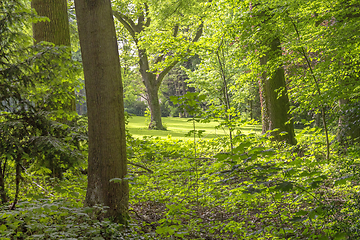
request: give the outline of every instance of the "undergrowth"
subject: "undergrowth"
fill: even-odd
[[[86,191],[86,176],[78,169],[68,170],[61,181],[45,175],[30,176],[23,173],[24,183],[21,196],[15,210],[10,211],[6,205],[1,208],[0,217],[1,239],[204,239],[358,239],[359,235],[358,169],[360,160],[357,147],[348,148],[347,155],[338,155],[334,146],[331,160],[326,160],[324,153],[323,136],[314,129],[307,128],[306,134],[300,135],[299,143],[295,146],[271,142],[263,136],[253,135],[238,135],[234,137],[234,148],[231,154],[226,138],[207,140],[185,141],[170,138],[164,139],[146,137],[142,139],[135,139],[128,136],[129,179],[131,187],[129,212],[132,219],[129,226],[125,227],[100,218],[99,211],[107,211],[103,207],[83,208],[82,204]]]

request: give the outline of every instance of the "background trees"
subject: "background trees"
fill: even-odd
[[[27,171],[42,171],[49,176],[61,178],[63,172],[72,167],[80,165],[83,159],[78,142],[86,138],[80,131],[76,122],[61,123],[57,121],[67,116],[59,103],[68,102],[74,97],[69,93],[69,89],[74,89],[78,86],[78,82],[69,80],[64,82],[64,78],[74,80],[79,73],[79,65],[71,59],[70,54],[67,48],[44,45],[32,45],[32,39],[26,33],[28,29],[26,23],[32,20],[31,12],[20,1],[0,1],[1,17],[0,32],[1,36],[0,83],[0,185],[0,195],[3,202],[7,202],[11,189],[5,189],[6,183],[15,182],[16,186],[12,207],[13,209],[19,199],[20,185],[23,180],[22,174]],[[14,172],[15,177],[11,178]]]
[[[158,94],[161,83],[168,72],[179,62],[184,60],[190,53],[190,49],[188,45],[198,41],[202,33],[202,27],[201,18],[187,13],[188,7],[181,6],[182,2],[177,8],[173,4],[164,1],[160,6],[159,3],[137,2],[125,1],[127,2],[116,2],[113,13],[128,32],[136,45],[139,59],[139,70],[144,84],[146,88],[146,98],[151,114],[151,120],[149,126],[150,129],[164,129],[161,119],[161,111]],[[191,1],[190,5],[197,8],[201,7],[201,3],[196,6]],[[165,10],[162,14],[159,14],[159,6]],[[189,20],[186,26],[182,26],[183,20]],[[153,44],[158,40],[162,41],[157,45]]]

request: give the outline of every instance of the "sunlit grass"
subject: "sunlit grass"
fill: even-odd
[[[184,135],[193,129],[193,123],[186,118],[170,117],[166,117],[162,118],[163,124],[167,129],[166,131],[160,130],[149,130],[148,125],[146,121],[146,117],[133,116],[129,119],[129,123],[127,127],[130,132],[133,136],[138,138],[142,138],[142,136],[150,136],[166,138],[170,135],[172,138],[185,139],[190,139],[193,137],[187,137]],[[217,122],[212,122],[208,123],[196,123],[196,130],[206,130],[203,134],[203,138],[209,139],[223,136],[228,134],[228,131],[223,129],[216,129],[219,123]],[[246,134],[257,132],[257,133],[261,132],[261,125],[248,125],[237,129],[237,130],[241,130],[241,133]]]

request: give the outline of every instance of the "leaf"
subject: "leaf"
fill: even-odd
[[[299,211],[295,213],[295,216],[303,216],[308,214],[308,211],[303,210],[299,210]]]
[[[284,182],[277,184],[277,186],[275,188],[275,189],[280,190],[284,192],[288,191],[292,189],[293,189],[293,183],[291,182]]]
[[[227,153],[219,153],[215,155],[214,154],[214,158],[216,158],[216,159],[221,161],[229,158],[229,154]]]
[[[120,183],[121,183],[123,179],[119,178],[114,178],[109,180],[111,181],[109,182]]]
[[[289,220],[289,221],[294,222],[301,222],[307,219],[307,217],[294,217],[290,219]]]
[[[246,148],[252,145],[252,143],[250,142],[244,142],[240,144],[238,144],[240,145],[233,149],[234,154],[235,153],[239,153],[239,152],[243,153],[245,148]]]
[[[7,229],[6,224],[5,226],[4,224],[0,226],[0,232],[6,231]]]
[[[348,235],[347,233],[337,233],[336,235],[335,233],[334,240],[339,240],[346,239]]]
[[[353,176],[351,175],[347,175],[349,176],[340,177],[342,178],[337,179],[334,183],[335,186],[346,184],[347,181],[351,180]]]

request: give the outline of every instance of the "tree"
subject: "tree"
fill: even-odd
[[[164,78],[176,64],[189,54],[189,50],[186,46],[185,49],[180,49],[183,47],[179,42],[193,43],[198,41],[202,34],[203,28],[203,23],[197,24],[196,30],[192,37],[185,37],[184,34],[180,34],[181,28],[178,20],[169,26],[169,19],[166,19],[165,23],[159,25],[164,29],[156,29],[155,32],[159,31],[160,32],[165,30],[166,34],[162,36],[163,42],[169,41],[163,46],[163,49],[159,48],[155,54],[151,55],[149,50],[145,46],[141,44],[141,37],[148,34],[147,29],[150,28],[150,24],[154,21],[155,14],[152,15],[150,6],[146,3],[128,3],[128,5],[122,6],[122,11],[113,11],[114,15],[127,30],[136,44],[139,60],[139,70],[147,92],[147,100],[151,114],[151,120],[149,125],[149,129],[164,129],[161,118],[161,111],[158,94],[160,86]],[[177,57],[169,61],[168,58],[173,52],[166,48],[171,44],[179,47],[180,54],[177,54]],[[181,15],[178,8],[176,8],[173,13],[175,15]],[[186,26],[188,33],[192,32]],[[161,63],[162,65],[160,71],[158,67]],[[151,38],[153,43],[157,40]],[[122,3],[118,5],[125,5]]]
[[[52,43],[56,46],[71,46],[68,15],[67,8],[67,0],[32,0],[31,6],[36,12],[38,16],[47,18],[37,22],[33,23],[33,35],[35,43],[39,43],[43,41]],[[69,103],[65,105],[65,108],[72,111],[76,111],[75,95],[74,97]]]
[[[268,70],[263,71],[259,81],[260,89],[260,99],[262,110],[262,132],[265,133],[269,130],[273,140],[280,141],[284,140],[290,144],[296,144],[293,122],[289,118],[289,101],[285,79],[284,70],[281,66],[276,66],[274,71],[272,72]],[[280,39],[276,37],[273,39],[268,39],[271,43],[267,52],[260,60],[261,65],[265,66],[269,62],[281,56]]]
[[[260,100],[262,111],[262,117],[263,133],[267,132],[273,137],[272,139],[278,141],[285,141],[291,144],[296,144],[293,123],[289,115],[289,106],[290,106],[285,79],[285,75],[283,67],[284,63],[282,56],[281,40],[283,36],[282,33],[285,30],[283,26],[279,24],[279,19],[282,14],[283,9],[281,3],[265,3],[261,1],[244,1],[235,6],[241,9],[241,14],[234,14],[234,18],[239,19],[238,23],[231,23],[229,27],[236,34],[234,40],[239,47],[239,51],[241,52],[243,61],[242,65],[246,68],[250,70],[250,74],[246,74],[250,82],[254,79],[259,79]]]
[[[88,172],[88,185],[85,203],[88,206],[93,206],[97,204],[102,204],[110,208],[106,215],[111,218],[120,223],[126,223],[128,216],[128,182],[124,179],[127,173],[126,152],[124,111],[123,100],[123,91],[120,64],[114,24],[112,13],[110,0],[75,0],[75,5],[84,70],[88,115],[89,141]],[[115,178],[119,178],[123,180],[119,183],[109,182]]]

